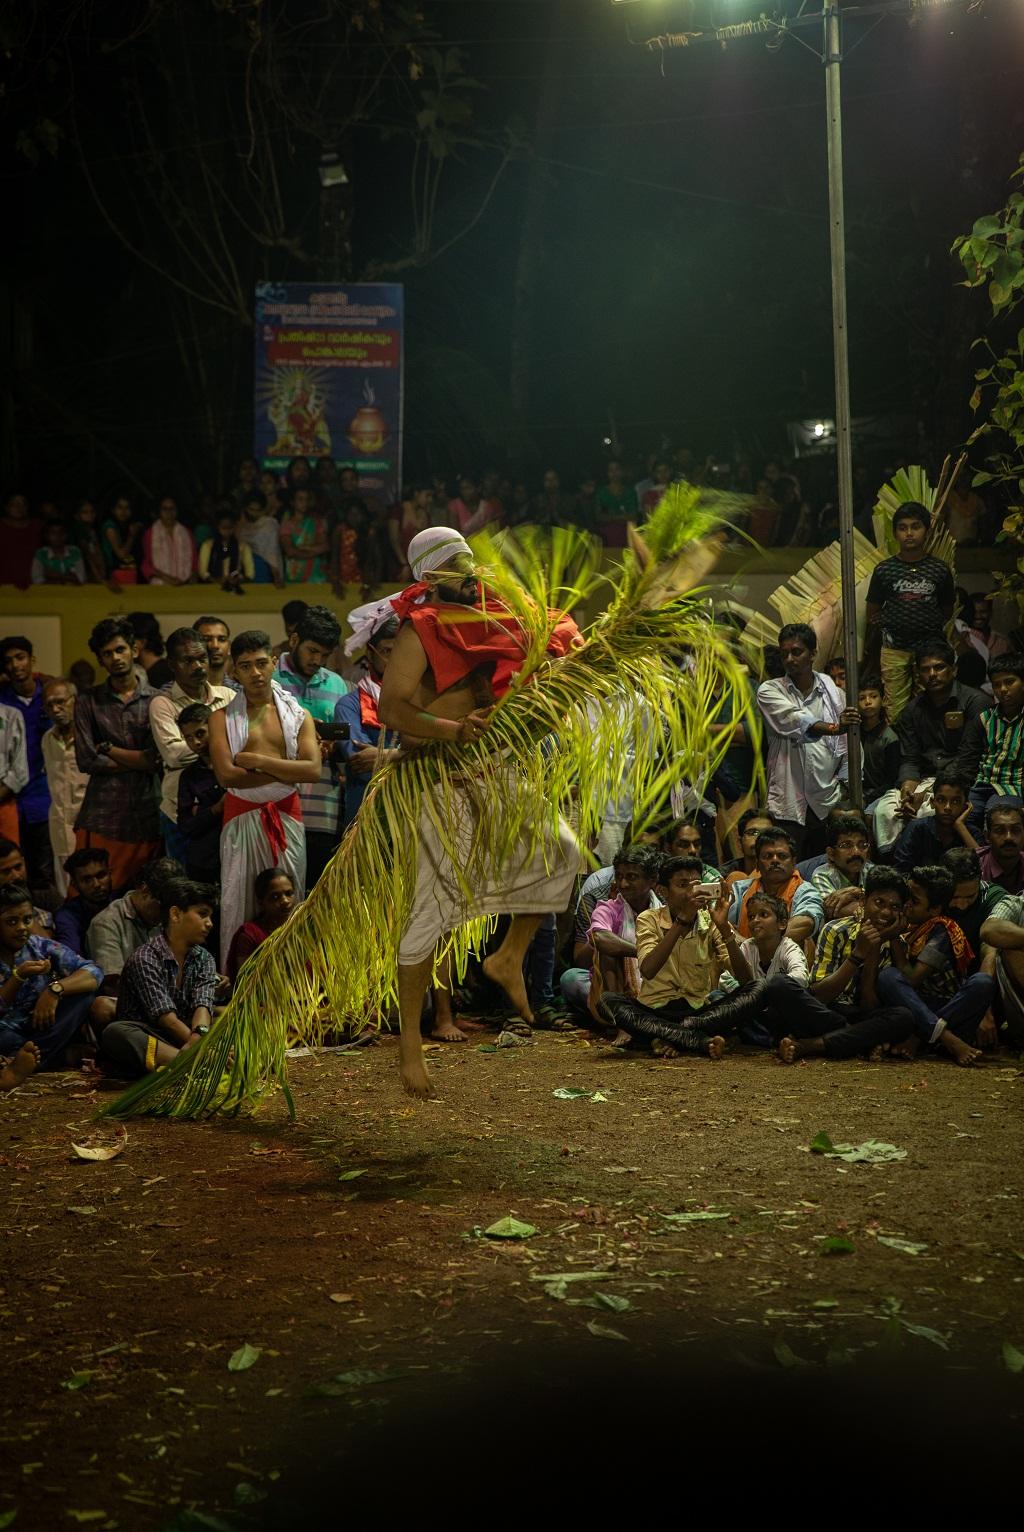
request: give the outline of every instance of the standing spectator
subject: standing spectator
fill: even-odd
[[[298,785],[320,782],[322,760],[313,719],[290,694],[273,679],[273,660],[269,635],[257,629],[238,634],[230,646],[235,674],[243,689],[227,707],[209,718],[211,758],[218,781],[226,790],[221,839],[222,900],[221,953],[225,963],[231,934],[253,913],[253,886],[256,873],[274,864],[287,870],[299,892],[305,888],[306,852]]]
[[[880,680],[867,676],[859,683],[858,706],[862,723],[861,732],[863,775],[863,800],[869,812],[881,797],[895,786],[898,779],[900,748],[898,736],[888,723],[884,708],[883,691]]]
[[[396,732],[383,730],[379,717],[379,700],[382,680],[398,634],[399,620],[387,602],[384,610],[377,613],[377,625],[371,629],[366,645],[367,674],[335,704],[334,722],[348,727],[348,737],[337,744],[337,755],[345,765],[344,806],[344,827],[350,824],[360,807],[374,768],[399,752],[399,737]],[[357,627],[360,613],[359,609],[348,614],[350,623]]]
[[[178,724],[186,746],[195,759],[181,771],[178,783],[178,830],[185,843],[185,869],[188,876],[197,881],[220,884],[220,838],[222,827],[224,790],[220,785],[213,770],[209,750],[209,719],[213,710],[207,704],[196,702],[184,707],[178,716]]]
[[[892,526],[899,552],[878,564],[872,573],[867,594],[867,633],[863,668],[866,674],[879,670],[884,686],[886,710],[890,722],[896,722],[911,696],[913,676],[913,652],[924,641],[944,640],[946,624],[952,619],[954,604],[954,583],[948,564],[925,551],[931,513],[915,502],[906,502],[893,514]]]
[[[238,536],[251,552],[253,564],[252,583],[263,584],[272,583],[282,589],[285,583],[279,524],[267,505],[266,496],[258,489],[247,495],[242,508],[242,519],[238,527]]]
[[[149,725],[150,685],[136,676],[133,662],[134,632],[125,618],[106,618],[95,626],[90,636],[90,648],[107,674],[107,679],[75,700],[75,741],[78,769],[90,778],[76,824],[76,841],[80,847],[100,847],[108,851],[114,887],[128,887],[136,871],[159,852],[159,800],[156,775],[157,756]]]
[[[290,460],[286,472],[282,498],[286,508],[290,511],[293,506],[294,496],[300,492],[308,492],[312,495],[312,477],[309,462],[305,457],[299,456]]]
[[[336,463],[329,455],[325,454],[318,457],[313,466],[312,483],[318,510],[328,518],[328,524],[332,523],[337,514],[342,496],[342,491]]]
[[[238,509],[242,509],[247,499],[254,491],[258,491],[260,486],[260,473],[259,466],[255,458],[249,457],[241,460],[238,470],[237,480],[231,491],[231,498]]]
[[[971,483],[971,469],[965,466],[957,476],[947,493],[943,509],[943,513],[953,540],[959,546],[972,546],[977,543],[980,522],[985,510],[985,502],[973,489]]]
[[[180,521],[177,503],[172,496],[164,496],[159,503],[157,518],[145,532],[143,539],[143,575],[149,583],[177,586],[189,583],[195,578],[196,562],[196,549],[192,534]]]
[[[86,571],[86,582],[101,584],[106,583],[109,577],[97,529],[97,514],[94,502],[87,497],[80,502],[70,525],[70,540],[80,550]]]
[[[764,720],[767,737],[768,810],[774,822],[791,833],[801,855],[808,856],[824,849],[824,818],[842,797],[847,777],[846,731],[860,719],[856,709],[847,707],[844,693],[825,675],[812,668],[818,639],[810,625],[797,623],[784,626],[778,636],[784,676],[764,681],[757,690],[757,701]]]
[[[638,521],[639,512],[635,491],[626,482],[623,464],[615,458],[607,463],[607,483],[597,490],[595,501],[596,529],[605,547],[609,549],[620,549],[626,546],[626,523]]]
[[[110,580],[119,585],[138,583],[138,565],[141,555],[142,523],[134,517],[130,500],[126,494],[115,496],[109,512],[100,529],[100,541]]]
[[[296,890],[291,876],[280,868],[272,867],[257,874],[254,885],[255,916],[235,930],[231,940],[226,965],[226,973],[233,984],[242,965],[276,929],[283,925],[296,905]]]
[[[562,493],[560,476],[555,469],[549,468],[543,473],[541,493],[532,502],[529,519],[536,526],[547,529],[557,526],[568,527],[575,525],[575,510],[572,498]]]
[[[85,583],[85,567],[81,549],[68,543],[68,532],[63,522],[58,519],[46,521],[44,532],[44,542],[33,558],[31,572],[31,583],[38,584],[74,585]]]
[[[97,967],[59,942],[33,934],[34,910],[27,887],[10,883],[0,889],[0,1055],[16,1054],[28,1044],[36,1044],[38,1068],[59,1067],[61,1055],[86,1019],[102,975]]]
[[[463,474],[458,481],[458,494],[448,502],[446,522],[465,536],[470,529],[475,530],[492,519],[492,507],[483,501],[479,483],[475,476],[470,474]]]
[[[294,490],[290,498],[290,508],[280,527],[280,539],[285,561],[285,577],[288,583],[323,583],[326,579],[330,541],[325,518],[315,512],[312,490],[300,487]]]
[[[798,480],[791,475],[781,474],[774,480],[771,491],[778,507],[778,528],[775,540],[777,546],[784,547],[792,546],[799,547],[808,545],[811,526],[811,516],[810,507],[803,498]]]
[[[992,628],[993,605],[994,597],[993,593],[976,593],[968,598],[969,604],[965,609],[965,614],[969,619],[969,633],[986,648],[990,662],[1012,652],[1012,647],[1006,635]]]
[[[923,690],[905,708],[896,729],[902,753],[895,786],[876,803],[874,819],[876,844],[881,852],[891,847],[905,821],[930,814],[932,782],[937,772],[955,770],[966,728],[992,704],[984,693],[957,680],[955,653],[945,639],[926,641],[915,650],[918,682]]]
[[[658,458],[653,465],[652,482],[643,492],[640,498],[640,509],[644,518],[648,517],[660,502],[672,481],[672,465],[667,458]]]
[[[68,882],[63,862],[75,851],[75,823],[83,801],[88,778],[79,770],[75,756],[74,709],[77,692],[74,684],[61,678],[53,678],[44,683],[42,707],[52,726],[42,734],[41,747],[50,798],[48,827],[56,890],[62,899],[67,896]]]
[[[211,686],[228,688],[236,692],[240,689],[229,674],[230,658],[230,628],[222,618],[208,614],[197,618],[193,626],[203,642],[207,655],[207,680]]]
[[[301,782],[298,788],[306,837],[306,890],[313,889],[338,844],[341,789],[332,764],[333,748],[329,738],[321,738],[321,725],[334,725],[336,704],[349,690],[347,682],[326,666],[340,640],[340,627],[332,612],[321,606],[310,606],[302,616],[290,639],[289,652],[279,657],[275,678],[279,685],[293,697],[310,716],[316,725],[321,759],[320,779],[314,782]]]
[[[171,635],[167,644],[167,652],[173,678],[170,689],[156,693],[150,701],[149,720],[152,736],[163,764],[163,774],[160,807],[160,825],[168,854],[184,864],[186,853],[186,841],[177,824],[179,779],[183,768],[194,762],[195,757],[185,743],[178,725],[179,714],[189,703],[202,702],[212,710],[228,705],[235,694],[231,688],[211,686],[207,679],[207,654],[202,638],[194,629],[180,628]]]
[[[18,797],[29,781],[29,773],[24,722],[19,709],[0,704],[0,837],[19,845],[20,835],[18,809]]]
[[[93,918],[108,905],[113,895],[109,858],[105,850],[84,848],[76,851],[68,858],[65,867],[69,888],[68,896],[54,915],[55,937],[71,950],[84,956],[88,953],[88,933]]]
[[[116,1065],[135,1075],[149,1072],[175,1060],[179,1053],[209,1031],[217,979],[215,960],[204,944],[213,925],[214,890],[181,878],[165,884],[161,893],[163,931],[140,946],[126,962],[118,988],[116,1019],[100,1033],[100,1049]]]
[[[408,560],[408,546],[414,536],[431,525],[431,487],[424,483],[417,483],[407,489],[399,504],[388,518],[387,532],[398,580],[402,584],[411,584],[411,572]]]
[[[240,538],[237,517],[233,511],[222,510],[218,513],[215,536],[205,539],[200,549],[198,563],[198,580],[203,583],[216,582],[225,590],[240,594],[244,581],[254,582],[255,576],[253,552],[247,540]]]
[[[0,642],[0,660],[6,680],[0,687],[0,704],[13,708],[20,714],[24,727],[29,779],[18,796],[19,842],[26,856],[30,880],[35,887],[47,887],[52,881],[52,856],[50,848],[48,823],[50,797],[41,745],[42,737],[49,725],[43,703],[43,676],[35,671],[33,650],[29,638],[20,635],[9,637]]]
[[[329,576],[336,595],[344,600],[346,586],[355,585],[364,592],[382,580],[385,560],[379,528],[374,522],[364,500],[359,497],[346,497],[342,502],[339,519],[332,536]]]
[[[725,863],[722,870],[728,885],[753,876],[756,871],[756,843],[761,832],[774,828],[772,818],[766,811],[756,808],[747,809],[740,817],[735,830],[739,839],[740,856],[733,861]]]
[[[3,549],[5,582],[25,589],[30,585],[33,560],[42,538],[42,527],[39,519],[30,516],[28,498],[22,494],[15,493],[8,496],[0,523]]]
[[[262,471],[259,478],[259,489],[263,496],[267,513],[277,519],[283,514],[285,503],[278,480],[271,471]]]
[[[166,658],[166,648],[157,619],[153,613],[140,611],[128,613],[128,621],[134,633],[136,663],[143,670],[150,686],[156,691],[172,683],[173,676]]]

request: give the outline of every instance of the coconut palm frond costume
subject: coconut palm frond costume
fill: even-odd
[[[472,744],[431,743],[379,768],[338,851],[311,895],[242,967],[231,1002],[205,1038],[170,1065],[134,1085],[107,1109],[107,1115],[159,1114],[185,1118],[252,1107],[277,1083],[288,1093],[284,1050],[295,1039],[314,1046],[337,1024],[376,1025],[395,1003],[398,943],[409,922],[424,824],[450,859],[449,874],[464,896],[461,921],[438,945],[437,964],[450,955],[459,974],[494,920],[477,918],[480,890],[500,887],[503,873],[557,840],[569,819],[582,846],[593,842],[605,803],[630,791],[637,823],[658,810],[679,778],[703,778],[721,762],[730,735],[708,733],[727,693],[733,695],[736,720],[749,714],[749,692],[740,663],[712,622],[704,583],[722,547],[721,510],[688,485],[671,487],[608,583],[580,537],[473,539],[482,611],[518,639],[519,651],[484,737]],[[607,603],[574,648],[551,642],[567,612],[605,595]],[[632,762],[624,782],[622,761]]]

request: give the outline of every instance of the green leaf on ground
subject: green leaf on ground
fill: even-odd
[[[564,1100],[572,1100],[590,1096],[591,1092],[585,1088],[581,1087],[564,1086],[555,1089],[552,1094],[555,1099]]]
[[[773,1347],[773,1352],[780,1365],[786,1368],[803,1367],[811,1365],[807,1360],[797,1355],[785,1341],[777,1341]]]
[[[476,1051],[487,1053],[495,1053],[499,1051],[495,1044],[480,1044]]]
[[[352,1180],[362,1176],[368,1173],[367,1168],[359,1168],[340,1173],[339,1180],[344,1181]]]
[[[595,1292],[594,1297],[599,1305],[614,1312],[625,1312],[633,1308],[630,1300],[617,1295],[600,1292]]]
[[[855,1247],[851,1240],[841,1236],[831,1236],[821,1241],[820,1254],[825,1255],[837,1255],[854,1252]]]
[[[560,1272],[545,1274],[531,1272],[531,1280],[544,1283],[563,1282],[569,1283],[573,1282],[610,1279],[614,1274],[606,1270],[589,1270],[585,1271]]]
[[[248,1343],[244,1343],[232,1354],[227,1365],[229,1371],[238,1372],[251,1368],[261,1355],[261,1349],[253,1346]]]
[[[367,1387],[384,1384],[402,1379],[410,1374],[400,1371],[384,1371],[357,1368],[338,1374],[323,1382],[312,1385],[308,1392],[320,1396],[335,1397],[347,1395]]]
[[[685,1224],[695,1222],[721,1220],[732,1216],[729,1210],[723,1211],[699,1211],[661,1214],[665,1220],[678,1224]]]
[[[606,1094],[599,1090],[594,1092],[593,1092],[590,1099],[594,1102],[607,1102],[609,1098]]]
[[[927,1243],[918,1243],[893,1236],[877,1235],[877,1243],[912,1256],[917,1256],[927,1251],[929,1247]]]
[[[857,1145],[842,1143],[833,1143],[827,1134],[823,1132],[814,1137],[809,1146],[811,1152],[830,1157],[838,1158],[850,1163],[880,1163],[905,1159],[908,1151],[891,1144],[875,1140],[869,1140]]]
[[[538,1233],[538,1228],[509,1216],[495,1222],[484,1230],[484,1235],[489,1238],[500,1239],[526,1239]]]
[[[239,1506],[252,1505],[259,1503],[267,1499],[267,1491],[248,1481],[241,1481],[235,1487],[233,1494],[234,1503]]]
[[[81,1216],[88,1216],[95,1215],[97,1211],[96,1206],[87,1205],[82,1206],[69,1206],[66,1211]]]
[[[907,1332],[925,1339],[944,1350],[948,1350],[949,1335],[945,1335],[930,1327],[912,1324],[899,1317],[898,1321]]]
[[[1006,1369],[1012,1373],[1019,1374],[1024,1372],[1024,1354],[1016,1347],[1008,1342],[1004,1341],[1002,1347],[1002,1357]]]
[[[69,1379],[62,1381],[61,1388],[68,1391],[75,1391],[85,1387],[91,1380],[94,1373],[90,1370],[81,1370],[73,1373]]]
[[[628,1337],[616,1330],[603,1325],[596,1321],[589,1321],[586,1327],[589,1332],[596,1337],[611,1339],[619,1341],[627,1341]]]
[[[839,1300],[835,1298],[821,1298],[813,1302],[811,1307],[816,1310],[830,1310],[839,1307]]]

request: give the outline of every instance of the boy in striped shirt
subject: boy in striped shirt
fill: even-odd
[[[988,672],[996,705],[983,711],[970,725],[964,736],[956,768],[958,774],[973,784],[970,794],[972,808],[971,829],[980,830],[986,804],[992,796],[1024,797],[1024,656],[1012,654],[991,661]]]

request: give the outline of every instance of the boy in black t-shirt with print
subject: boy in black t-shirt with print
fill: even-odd
[[[885,708],[890,724],[894,723],[912,694],[912,651],[922,640],[944,638],[946,625],[953,615],[955,590],[951,570],[942,560],[926,552],[926,543],[931,520],[930,513],[919,503],[906,502],[893,514],[893,530],[899,552],[878,565],[872,574],[867,595],[867,635],[863,665],[866,672],[880,669],[885,691]]]

